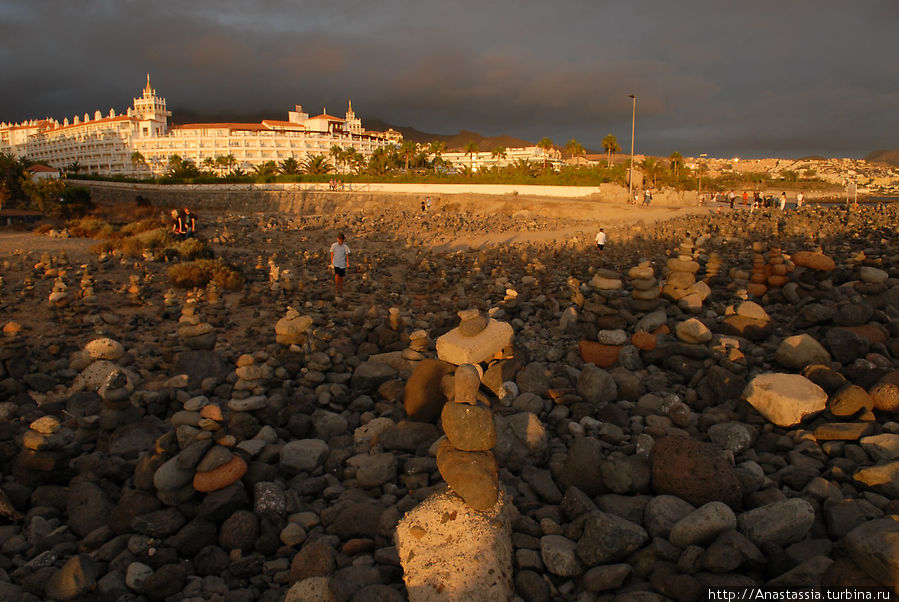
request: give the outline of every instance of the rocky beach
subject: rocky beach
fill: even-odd
[[[326,215],[201,210],[200,233],[216,257],[240,269],[240,280],[198,288],[176,287],[169,274],[179,259],[158,251],[126,255],[55,229],[42,235],[0,233],[0,599],[199,602],[468,600],[689,602],[722,587],[893,589],[899,587],[899,250],[899,205],[808,206],[797,211],[611,206],[550,212],[502,198],[501,206],[444,200],[421,212],[418,199],[360,206],[335,204]],[[341,230],[351,250],[345,295],[336,299],[327,251]],[[592,242],[601,225],[610,236],[602,254]]]

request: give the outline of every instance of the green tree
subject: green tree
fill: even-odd
[[[572,138],[567,142],[565,146],[565,150],[569,157],[573,158],[580,155],[586,153],[585,149],[576,139]]]
[[[333,170],[333,166],[328,161],[326,155],[321,154],[307,156],[303,163],[303,172],[312,175],[318,175],[331,173]]]
[[[536,145],[543,151],[543,168],[545,172],[547,165],[547,160],[549,151],[553,148],[552,140],[547,137],[543,137]]]
[[[44,213],[49,212],[58,206],[58,202],[62,199],[65,189],[65,183],[57,178],[36,180],[28,176],[24,176],[22,180],[22,189],[31,202],[31,204],[35,209]]]
[[[655,187],[656,183],[656,179],[661,168],[655,158],[651,157],[647,157],[641,162],[640,166],[647,178],[651,180],[652,187]]]
[[[72,163],[65,167],[65,171],[73,173],[77,175],[81,171],[85,168],[76,160],[72,162]]]
[[[25,201],[25,194],[22,189],[22,181],[26,174],[24,164],[16,156],[6,153],[0,153],[0,200],[2,200],[0,206],[5,205],[12,206],[21,201]]]
[[[611,155],[614,153],[620,152],[621,148],[617,141],[616,137],[610,133],[602,139],[601,143],[604,150],[608,155],[608,167],[611,167]]]
[[[674,173],[675,181],[678,177],[679,169],[684,165],[684,159],[682,155],[678,151],[674,151],[669,157],[670,163],[671,168]]]
[[[233,172],[236,165],[237,161],[233,154],[229,154],[227,155],[220,155],[215,158],[216,165],[218,166],[227,173]]]

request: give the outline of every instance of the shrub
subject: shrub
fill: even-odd
[[[158,249],[166,247],[171,239],[168,230],[163,227],[157,227],[157,228],[140,232],[131,237],[140,241],[144,248],[149,249]]]
[[[168,269],[168,276],[170,283],[174,286],[186,288],[205,287],[211,282],[215,284],[220,288],[228,290],[239,290],[243,284],[243,278],[236,269],[220,260],[201,259],[177,264]]]
[[[207,259],[212,259],[214,254],[211,248],[205,242],[192,238],[176,242],[168,247],[176,253],[178,257],[186,260]]]
[[[158,229],[163,226],[158,219],[152,218],[146,218],[138,221],[129,223],[123,226],[120,231],[125,235],[133,235],[152,230]]]
[[[34,231],[34,233],[43,235],[48,233],[53,228],[52,224],[45,223],[38,226]]]
[[[114,234],[114,227],[102,219],[92,216],[85,216],[68,224],[68,228],[71,235],[76,237],[93,238],[111,238]]]
[[[90,247],[90,251],[98,254],[107,253],[111,253],[114,249],[113,244],[110,240],[106,240]]]

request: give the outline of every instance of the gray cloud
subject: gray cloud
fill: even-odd
[[[140,91],[146,71],[172,110],[201,114],[266,114],[279,119],[297,102],[316,113],[322,106],[339,113],[351,98],[359,115],[446,134],[463,128],[535,139],[547,135],[559,144],[574,136],[593,149],[608,131],[623,141],[630,139],[631,92],[637,95],[637,151],[662,154],[674,151],[746,156],[820,154],[856,157],[876,148],[897,147],[899,72],[894,66],[899,8],[891,0],[844,3],[828,0],[756,1],[748,4],[693,0],[664,4],[643,0],[620,5],[572,0],[550,3],[460,0],[450,3],[385,0],[375,3],[350,0],[323,5],[285,0],[259,0],[251,5],[235,0],[197,0],[186,2],[8,0],[0,6],[0,87],[0,120],[68,116],[112,108],[123,110]]]

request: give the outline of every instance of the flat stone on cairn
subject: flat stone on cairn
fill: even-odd
[[[437,355],[442,360],[456,365],[469,364],[474,364],[490,360],[505,347],[511,344],[514,332],[510,324],[470,313],[478,310],[469,310],[459,313],[463,324],[451,330],[437,339],[436,344]],[[477,331],[477,326],[484,324],[481,330]],[[466,328],[461,328],[464,323]]]
[[[58,419],[52,416],[44,416],[31,422],[27,431],[23,432],[22,448],[13,463],[13,474],[20,483],[27,485],[37,485],[66,482],[71,477],[68,466],[76,451],[75,435],[73,431],[60,423]]]
[[[272,371],[270,366],[263,364],[261,365],[256,363],[256,358],[250,354],[244,354],[239,357],[237,363],[237,367],[235,371],[238,379],[234,386],[235,391],[251,392],[255,395],[259,395],[264,394],[266,383],[272,376]]]
[[[303,345],[306,341],[313,322],[311,317],[301,315],[294,308],[289,307],[285,316],[278,321],[275,326],[276,342],[282,345]]]
[[[709,292],[708,286],[697,288],[695,275],[700,269],[699,263],[693,259],[693,243],[687,238],[678,249],[678,256],[669,258],[666,264],[668,273],[665,284],[662,289],[662,294],[679,305],[683,310],[698,313],[701,309],[702,303]]]
[[[57,277],[54,283],[51,293],[48,298],[50,305],[56,308],[63,308],[69,305],[70,299],[70,295],[67,289],[67,286],[61,277]]]

